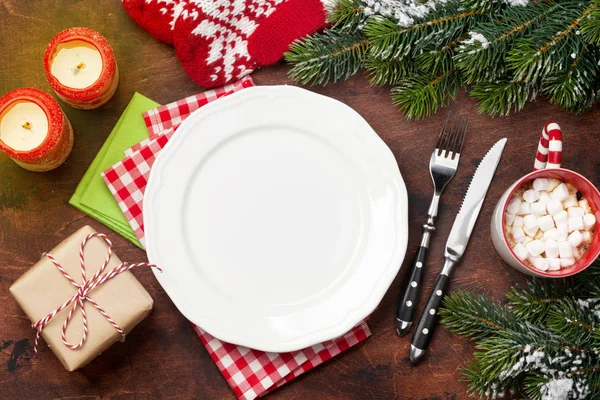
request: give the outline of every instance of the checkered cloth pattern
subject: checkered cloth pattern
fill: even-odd
[[[372,334],[366,322],[362,321],[350,331],[339,338],[318,344],[298,351],[286,353],[268,353],[220,341],[196,325],[193,326],[206,349],[239,400],[251,400],[264,395],[368,338]],[[142,206],[145,189],[150,171],[156,158],[181,123],[193,110],[217,98],[254,85],[249,76],[242,80],[226,87],[185,99],[144,113],[144,119],[147,125],[150,137],[125,151],[126,158],[103,173],[103,178],[143,246],[144,244],[143,210]],[[191,98],[192,106],[188,104]],[[172,115],[174,120],[168,120]]]
[[[159,153],[164,147],[175,131],[172,129],[168,129],[163,133],[155,136],[147,145],[132,153],[121,161],[102,173],[102,177],[126,218],[139,241],[145,247],[144,237],[143,214],[143,198],[147,184],[150,171]]]
[[[346,334],[336,339],[312,346],[298,351],[286,353],[271,353],[259,351],[223,342],[215,338],[197,326],[193,326],[202,342],[219,369],[238,398],[242,400],[252,400],[266,394],[315,367],[368,338],[371,334],[368,325],[363,321]]]
[[[192,96],[186,98],[157,108],[143,113],[143,117],[148,129],[150,138],[168,129],[176,129],[182,122],[191,113],[206,104],[221,97],[248,87],[255,86],[251,76],[247,76],[236,82]]]

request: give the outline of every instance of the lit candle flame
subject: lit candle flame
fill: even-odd
[[[85,67],[85,64],[84,63],[80,61],[76,66],[78,70],[80,70]]]
[[[25,129],[30,130],[31,128],[32,127],[30,122],[27,121],[23,123],[22,126]]]

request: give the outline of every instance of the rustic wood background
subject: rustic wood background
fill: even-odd
[[[129,19],[118,0],[0,0],[0,96],[16,87],[33,86],[51,92],[43,71],[43,53],[54,34],[71,26],[87,26],[100,32],[111,42],[121,71],[120,85],[113,99],[104,107],[91,111],[81,111],[62,105],[76,132],[75,147],[66,164],[51,172],[36,174],[24,170],[0,153],[0,394],[1,398],[38,399],[64,398],[159,399],[168,398],[235,399],[231,391],[188,322],[181,316],[149,270],[133,271],[155,300],[155,311],[130,334],[126,342],[117,344],[79,372],[67,373],[47,347],[36,360],[32,356],[33,329],[7,290],[13,282],[38,260],[41,253],[50,249],[85,223],[106,232],[107,228],[66,203],[135,91],[164,104],[202,90],[185,75],[171,47],[155,40]],[[476,104],[462,92],[449,108],[468,114],[471,119],[458,174],[446,190],[431,248],[425,291],[429,289],[442,264],[443,245],[474,169],[489,147],[501,137],[510,138],[463,261],[456,271],[450,288],[476,291],[503,301],[506,289],[525,278],[502,262],[493,249],[489,233],[490,218],[497,199],[512,182],[531,170],[541,127],[552,120],[561,124],[565,137],[565,165],[587,176],[594,184],[600,184],[600,161],[594,149],[600,148],[600,137],[596,132],[600,111],[597,107],[583,115],[567,113],[541,99],[517,115],[497,120],[476,112]],[[466,385],[459,381],[459,366],[472,358],[473,344],[440,328],[427,358],[421,365],[411,366],[408,360],[409,337],[397,338],[394,328],[396,301],[406,270],[402,270],[369,322],[374,335],[361,344],[270,394],[270,399],[465,399]],[[404,120],[391,103],[387,90],[369,86],[365,76],[359,75],[346,82],[310,90],[341,100],[363,115],[393,151],[408,188],[410,203],[410,236],[406,266],[416,250],[432,190],[427,163],[445,112],[420,122]],[[258,71],[253,75],[258,85],[294,84],[287,77],[288,66],[283,64]],[[123,260],[144,261],[145,253],[114,233],[115,250]]]

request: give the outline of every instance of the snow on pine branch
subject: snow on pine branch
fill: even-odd
[[[528,4],[529,2],[529,0],[504,0],[504,4],[505,3],[511,6],[524,6]]]
[[[468,54],[473,54],[480,50],[488,48],[490,45],[490,43],[486,37],[480,33],[472,31],[468,33],[469,37],[461,42],[459,49],[460,51],[464,51],[467,47],[472,48],[468,52]],[[476,49],[472,49],[476,45],[480,45]]]
[[[367,17],[377,16],[390,17],[398,21],[399,26],[405,28],[413,26],[415,19],[420,19],[424,18],[432,11],[436,10],[437,5],[448,3],[448,0],[429,0],[425,1],[415,0],[364,0],[363,15]],[[513,6],[523,6],[528,4],[530,0],[503,0],[504,3]]]
[[[402,1],[394,0],[364,0],[365,6],[363,12],[365,16],[369,17],[377,15],[393,18],[398,21],[398,25],[405,28],[413,25],[415,18],[423,18],[436,9],[436,5],[446,3],[447,0],[430,0],[425,2],[421,2],[417,0],[406,0]]]
[[[523,349],[520,356],[513,365],[499,373],[498,378],[500,384],[525,372],[531,373],[535,372],[543,381],[538,388],[542,400],[559,400],[584,399],[592,393],[586,375],[582,373],[584,364],[591,355],[582,350],[578,351],[565,346],[561,353],[552,355],[549,348],[526,345]],[[503,397],[503,391],[498,390],[499,385],[495,383],[485,395],[490,399],[497,399]]]

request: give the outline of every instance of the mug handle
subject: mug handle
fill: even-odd
[[[543,129],[540,138],[534,166],[534,171],[544,169],[560,168],[562,157],[562,134],[560,126],[553,122],[546,125]]]

